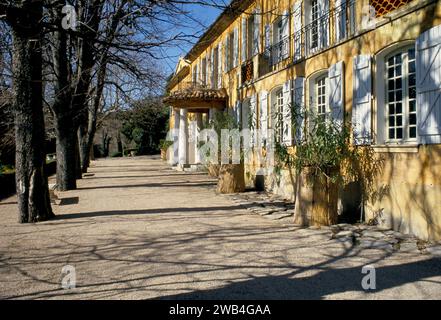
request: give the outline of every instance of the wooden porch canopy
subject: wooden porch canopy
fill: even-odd
[[[169,95],[163,99],[164,103],[165,103],[174,107],[181,108],[189,109],[189,111],[205,110],[210,108],[221,109],[225,108],[228,97],[227,93],[225,89],[190,88],[190,89],[178,90],[170,93]]]

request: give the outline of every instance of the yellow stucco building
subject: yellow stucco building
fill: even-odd
[[[364,204],[365,220],[376,216],[381,224],[424,239],[441,240],[441,1],[425,0],[242,0],[233,2],[219,17],[184,58],[180,60],[169,86],[169,95],[165,101],[171,106],[170,127],[176,129],[177,146],[170,156],[173,163],[182,166],[200,163],[196,139],[187,139],[189,131],[198,131],[216,111],[229,111],[243,127],[248,116],[252,114],[259,129],[266,129],[274,126],[271,114],[278,109],[283,115],[286,105],[293,103],[337,119],[352,127],[354,145],[370,145],[384,158],[383,167],[375,182],[379,197]],[[265,189],[294,199],[294,188],[289,170],[282,170],[279,177],[266,177]],[[285,119],[280,139],[287,145],[293,144],[294,131],[289,127],[290,119]],[[342,209],[355,210],[350,204],[354,190],[341,190]],[[247,185],[252,186],[256,183],[256,167],[251,165],[246,168]]]

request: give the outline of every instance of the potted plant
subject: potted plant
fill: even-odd
[[[218,183],[217,192],[226,194],[242,192],[245,191],[245,179],[243,157],[241,151],[241,161],[237,164],[230,163],[226,164],[221,164],[221,134],[223,129],[231,130],[238,129],[238,126],[233,116],[232,116],[226,112],[216,112],[209,124],[209,127],[217,132],[218,140],[218,158],[216,163],[209,163],[208,168],[209,174],[218,177]],[[229,142],[227,147],[228,149],[229,159],[233,152],[231,142]]]
[[[380,160],[374,157],[370,147],[366,146],[359,148],[352,146],[350,142],[350,130],[339,121],[332,119],[330,115],[323,116],[308,112],[296,106],[292,112],[292,126],[296,135],[294,152],[289,152],[287,147],[276,142],[276,156],[283,165],[293,167],[296,173],[296,188],[295,223],[303,225],[328,226],[338,223],[339,213],[338,207],[339,191],[352,182],[356,181],[361,184],[363,193],[369,192],[369,185],[372,181],[371,177],[378,172]],[[308,122],[308,130],[304,129],[305,118]],[[370,166],[359,165],[362,163],[370,163]]]
[[[165,139],[161,139],[159,144],[161,155],[161,159],[165,161],[167,160],[167,152],[169,147],[173,145],[173,141],[170,141]]]

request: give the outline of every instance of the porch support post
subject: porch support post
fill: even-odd
[[[201,162],[199,151],[198,152],[199,146],[199,134],[202,129],[203,126],[202,113],[198,113],[196,114],[197,128],[195,147],[195,160],[196,164],[200,164]]]
[[[173,165],[177,165],[179,162],[179,139],[180,129],[179,131],[180,125],[180,109],[176,108],[173,109],[174,119],[174,125],[175,133],[173,136]]]
[[[188,137],[188,128],[187,109],[181,107],[180,111],[180,115],[179,136],[179,164],[183,169],[183,166],[187,164],[187,159]]]

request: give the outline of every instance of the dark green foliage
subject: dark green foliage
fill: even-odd
[[[136,144],[137,152],[138,155],[149,154],[155,154],[159,152],[160,148],[160,140],[164,138],[168,131],[168,126],[169,112],[168,108],[164,106],[159,98],[147,98],[133,103],[130,109],[125,111],[121,112],[121,118],[123,122],[122,131],[125,137]]]

